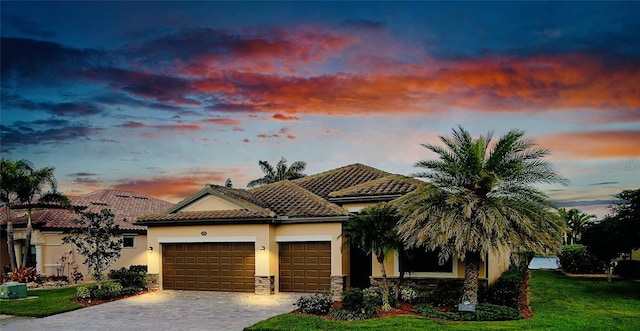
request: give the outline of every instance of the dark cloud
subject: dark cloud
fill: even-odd
[[[615,182],[609,181],[611,182],[602,182],[589,184],[589,186],[597,186],[608,185],[619,184],[619,182]]]
[[[66,117],[88,116],[101,114],[104,110],[97,105],[87,102],[82,101],[76,102],[65,102],[61,103],[43,102],[37,102],[30,100],[24,98],[18,94],[6,93],[2,92],[3,106],[9,109],[18,109],[48,113],[52,115]]]
[[[43,29],[39,28],[37,23],[26,19],[22,17],[14,16],[7,16],[2,19],[10,26],[19,32],[31,36],[46,39],[50,39],[58,35],[53,31]]]
[[[91,177],[96,176],[99,174],[87,172],[78,172],[76,173],[67,174],[68,177]]]
[[[104,129],[85,126],[79,124],[57,119],[50,120],[40,120],[29,122],[19,121],[14,123],[12,127],[4,125],[0,125],[0,138],[3,150],[9,151],[29,145],[38,145],[63,144],[69,142],[88,138],[102,131]]]
[[[116,125],[116,127],[129,128],[143,128],[147,127],[147,125],[143,123],[134,121],[129,121],[129,122],[121,124],[122,125]]]

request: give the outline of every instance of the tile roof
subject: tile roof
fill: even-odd
[[[382,196],[392,196],[399,197],[425,185],[426,183],[417,179],[400,175],[390,175],[381,178],[366,182],[337,191],[331,192],[329,195],[329,201],[333,198],[338,198]]]
[[[309,176],[294,180],[292,182],[325,199],[329,198],[329,193],[337,191],[391,175],[390,173],[358,163],[346,166]]]
[[[107,189],[98,191],[79,196],[68,197],[73,205],[76,206],[86,207],[82,212],[92,212],[96,213],[105,208],[111,210],[115,217],[115,221],[121,230],[138,231],[146,231],[146,226],[137,225],[133,224],[136,218],[144,215],[160,213],[173,205],[172,203],[148,196],[133,192]],[[34,228],[53,229],[69,229],[74,227],[72,220],[76,220],[79,216],[71,211],[56,209],[37,209],[32,212],[32,221]],[[27,223],[26,210],[12,210],[14,225],[20,226]],[[1,217],[0,224],[6,224],[4,206],[0,210]]]
[[[255,188],[248,191],[269,205],[270,209],[274,211],[278,216],[297,217],[321,217],[342,216],[349,215],[347,210],[326,200],[319,196],[290,181],[286,180]]]

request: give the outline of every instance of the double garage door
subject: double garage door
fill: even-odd
[[[255,243],[173,243],[163,245],[162,255],[163,289],[254,292],[255,280]],[[279,264],[280,292],[315,292],[330,289],[331,255],[330,242],[292,242],[279,244]]]

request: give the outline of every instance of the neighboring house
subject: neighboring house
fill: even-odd
[[[632,260],[636,260],[640,261],[640,250],[632,250],[630,255],[630,259]]]
[[[146,265],[148,248],[146,234],[146,227],[132,224],[137,217],[149,214],[159,213],[169,208],[174,204],[156,198],[132,192],[107,189],[79,196],[69,197],[71,204],[77,207],[86,207],[83,212],[98,212],[104,209],[108,209],[114,214],[116,223],[120,229],[120,234],[123,238],[123,246],[120,259],[113,264],[110,269],[117,269],[134,265]],[[42,275],[68,275],[76,269],[88,278],[87,266],[83,264],[84,257],[78,254],[72,244],[63,244],[62,240],[74,226],[73,221],[81,216],[69,210],[55,209],[33,209],[32,214],[33,229],[30,261]],[[27,216],[25,209],[12,209],[16,255],[20,257],[24,252]],[[2,256],[1,260],[2,266],[8,265],[5,207],[0,207],[2,232],[1,249]]]
[[[148,242],[151,252],[147,255],[149,276],[155,287],[163,289],[227,291],[253,292],[257,294],[271,294],[275,292],[314,292],[331,288],[339,294],[347,286],[367,287],[371,278],[381,277],[376,264],[372,269],[373,257],[343,247],[342,227],[346,221],[365,206],[394,200],[426,184],[413,178],[392,174],[361,164],[355,164],[290,181],[282,181],[248,190],[208,185],[161,214],[142,217],[135,224],[148,226]],[[457,261],[441,266],[431,258],[433,254],[418,254],[413,261],[399,261],[395,253],[390,255],[386,262],[389,277],[398,277],[400,263],[412,264],[414,272],[408,277],[429,281],[443,278],[464,279],[464,264]],[[503,262],[507,260],[489,256],[489,267],[483,267],[480,276],[493,283],[508,266]]]

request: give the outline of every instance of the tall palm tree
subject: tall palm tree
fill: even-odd
[[[47,167],[40,169],[36,169],[30,168],[21,178],[15,187],[19,202],[27,209],[27,222],[25,246],[25,250],[22,259],[21,265],[26,267],[29,261],[32,231],[32,211],[34,207],[65,208],[69,208],[69,201],[67,197],[57,191],[57,182],[54,176],[55,167]],[[50,191],[44,191],[43,189],[47,184],[50,188]]]
[[[399,218],[394,209],[388,204],[378,204],[376,205],[363,208],[357,216],[350,220],[343,228],[343,235],[345,239],[345,247],[349,247],[353,245],[363,250],[368,254],[374,254],[379,265],[383,279],[383,289],[384,291],[383,298],[384,303],[383,310],[390,310],[389,299],[390,291],[384,261],[389,252],[400,250],[404,245],[397,235],[397,226]]]
[[[560,216],[560,217],[564,222],[567,230],[566,231],[567,236],[564,241],[565,244],[575,244],[577,240],[581,239],[581,234],[592,219],[596,218],[596,215],[587,214],[576,208],[573,208],[567,211],[564,207],[557,210]]]
[[[552,212],[553,206],[549,198],[533,185],[537,183],[566,183],[565,179],[556,174],[550,164],[541,159],[550,153],[546,149],[538,148],[532,140],[523,138],[524,131],[512,130],[494,142],[491,132],[474,140],[462,126],[452,130],[452,137],[439,137],[445,146],[426,144],[422,145],[439,155],[439,160],[422,160],[415,165],[429,170],[415,175],[429,180],[432,184],[408,194],[399,201],[401,219],[398,231],[409,246],[423,247],[427,250],[440,249],[439,259],[442,263],[454,256],[466,263],[463,295],[462,300],[477,304],[479,266],[489,253],[508,254],[517,249],[526,249],[538,252],[544,252],[554,249],[558,245],[561,227],[557,213]]]
[[[4,204],[7,224],[7,239],[8,251],[11,269],[13,270],[17,270],[17,263],[15,253],[13,224],[11,218],[11,208],[13,204],[18,203],[19,200],[17,190],[18,184],[33,167],[29,161],[25,159],[14,161],[4,158],[0,159],[0,201]]]
[[[273,183],[284,180],[291,180],[307,176],[303,172],[306,166],[306,162],[302,161],[297,161],[293,163],[287,168],[287,161],[283,156],[277,164],[275,168],[267,161],[260,160],[258,163],[265,175],[261,178],[251,181],[246,185],[250,188]]]

